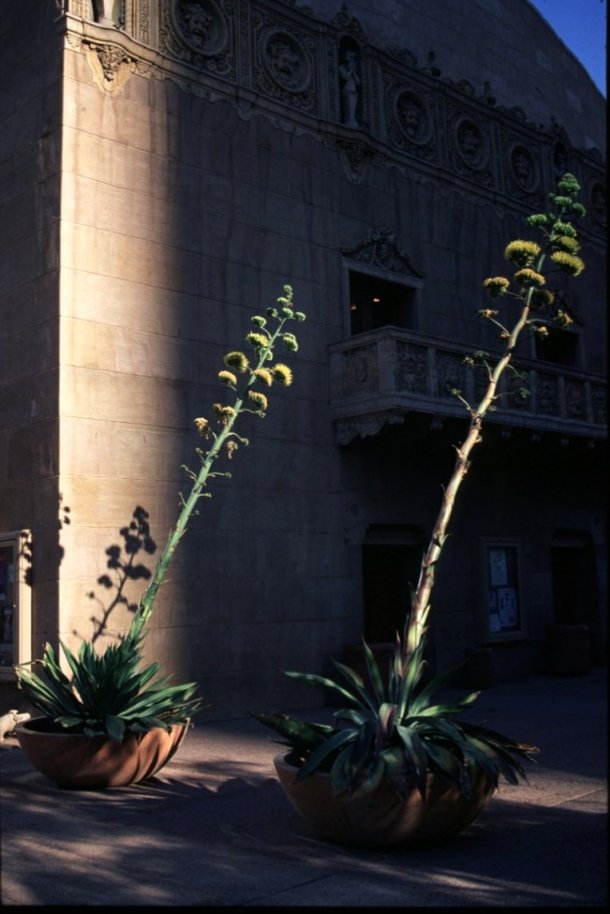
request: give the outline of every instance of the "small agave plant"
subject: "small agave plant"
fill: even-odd
[[[275,740],[288,747],[287,761],[298,767],[297,782],[316,772],[328,772],[334,794],[374,790],[383,779],[403,799],[415,786],[424,798],[429,773],[438,773],[469,797],[482,774],[496,788],[501,777],[513,784],[526,777],[522,761],[534,761],[537,748],[511,739],[492,730],[461,719],[457,716],[475,702],[480,692],[472,692],[457,700],[443,702],[435,697],[456,671],[451,670],[425,683],[427,625],[437,564],[441,555],[458,490],[466,474],[473,449],[480,442],[483,419],[499,398],[498,382],[507,369],[522,379],[511,363],[518,343],[526,329],[545,337],[551,324],[565,328],[572,320],[566,311],[556,306],[555,294],[547,286],[546,272],[558,270],[576,277],[584,270],[574,220],[586,212],[576,198],[580,188],[573,175],[565,174],[549,197],[551,211],[528,216],[527,223],[542,234],[542,242],[518,239],[508,244],[503,255],[514,267],[512,280],[503,276],[487,278],[482,285],[491,299],[519,303],[518,317],[511,330],[503,324],[496,308],[483,308],[478,314],[498,327],[504,353],[494,364],[487,353],[479,352],[465,361],[472,366],[478,363],[486,373],[487,387],[479,405],[471,406],[456,389],[453,393],[464,403],[470,420],[465,440],[456,448],[456,459],[425,554],[402,633],[397,633],[388,676],[383,678],[372,650],[363,639],[368,682],[351,668],[333,659],[340,681],[313,674],[285,671],[286,676],[315,687],[321,687],[346,705],[333,713],[334,723],[313,723],[280,713],[260,713],[252,715],[280,736]]]
[[[244,339],[254,356],[250,358],[242,350],[226,353],[219,379],[233,394],[233,404],[214,403],[214,420],[194,419],[195,427],[210,447],[196,451],[200,464],[197,473],[183,466],[192,483],[188,497],[181,495],[179,516],[167,539],[149,584],[142,596],[128,631],[119,641],[98,654],[92,641],[83,641],[75,655],[61,640],[59,644],[69,671],[64,673],[57,653],[50,643],[45,645],[42,659],[15,668],[17,683],[27,700],[48,719],[50,727],[91,736],[105,734],[121,742],[127,732],[144,733],[156,727],[170,728],[172,724],[186,722],[200,709],[202,702],[196,695],[196,683],[172,684],[170,676],[155,679],[161,666],[155,662],[142,667],[143,643],[158,593],[177,548],[202,497],[209,497],[208,484],[214,477],[230,477],[230,473],[214,470],[216,462],[221,455],[231,459],[239,447],[247,445],[249,441],[236,432],[239,417],[248,413],[264,418],[268,407],[268,398],[261,388],[268,389],[274,384],[289,386],[292,382],[292,372],[288,365],[275,361],[275,349],[279,344],[292,353],[298,350],[298,341],[288,325],[305,320],[305,314],[294,309],[292,288],[286,284],[276,306],[268,308],[264,314],[251,317],[253,328]],[[40,664],[42,675],[29,671],[32,664]]]

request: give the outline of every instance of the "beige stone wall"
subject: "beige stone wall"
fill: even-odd
[[[329,346],[345,338],[347,322],[344,253],[365,243],[374,227],[387,226],[422,276],[419,333],[482,347],[492,342],[477,319],[482,277],[501,269],[504,243],[522,231],[522,217],[548,184],[553,137],[517,119],[484,127],[492,138],[522,135],[541,156],[541,187],[531,197],[520,195],[504,159],[487,185],[443,160],[442,167],[360,130],[356,137],[331,118],[332,91],[320,106],[320,119],[261,88],[267,76],[253,65],[225,75],[185,58],[162,54],[120,32],[70,19],[64,49],[47,47],[46,70],[13,61],[15,106],[3,121],[12,139],[11,168],[4,166],[2,231],[11,253],[0,293],[13,359],[3,366],[3,422],[0,431],[0,524],[35,529],[34,655],[45,638],[60,636],[74,645],[104,619],[109,636],[126,628],[129,605],[113,606],[120,578],[107,560],[127,561],[126,538],[137,507],[146,511],[150,540],[133,554],[136,569],[120,594],[135,605],[177,511],[178,491],[187,484],[179,465],[194,461],[193,417],[207,414],[221,393],[215,379],[225,351],[240,345],[252,315],[269,305],[288,281],[308,319],[301,327],[293,388],[271,392],[268,418],[246,421],[243,431],[252,443],[233,460],[231,481],[218,480],[183,542],[159,602],[146,652],[182,679],[200,680],[210,716],[229,717],[254,709],[314,705],[323,697],[283,682],[280,669],[325,669],[346,643],[358,641],[362,623],[361,544],[368,524],[407,524],[429,530],[453,455],[454,425],[435,440],[391,429],[340,448],[330,412]],[[532,453],[515,450],[504,466],[491,503],[475,485],[489,486],[502,442],[490,435],[490,455],[480,475],[471,474],[439,588],[440,619],[434,634],[436,660],[457,663],[476,635],[479,538],[484,535],[527,536],[528,503],[520,494],[519,472]],[[601,478],[595,455],[550,449],[536,467],[535,491],[548,508],[538,527],[536,559],[526,559],[532,639],[512,651],[504,672],[538,670],[549,606],[549,575],[541,560],[555,526],[572,525],[576,503],[579,524],[594,525],[597,544],[604,538],[599,502],[582,482]],[[585,228],[587,271],[577,287],[578,306],[590,308],[583,333],[589,371],[602,372],[606,359],[599,327],[605,315],[603,233],[591,217]],[[590,188],[602,167],[578,147],[569,151]],[[468,92],[445,87],[442,104],[477,108]],[[551,510],[559,483],[579,473],[559,508]],[[505,64],[499,62],[490,79],[508,92]],[[270,3],[273,15],[295,15],[286,5]],[[526,100],[519,83],[513,103]],[[587,142],[588,118],[577,140]],[[229,76],[245,80],[238,93]],[[463,60],[456,53],[453,80]],[[15,231],[25,211],[30,221]]]

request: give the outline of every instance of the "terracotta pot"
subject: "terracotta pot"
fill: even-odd
[[[288,798],[301,817],[322,837],[334,843],[349,846],[372,847],[385,847],[423,843],[446,840],[456,836],[477,816],[489,801],[495,789],[491,781],[482,773],[469,799],[439,775],[429,774],[426,799],[423,803],[420,793],[414,788],[404,801],[383,781],[371,792],[357,792],[350,796],[333,796],[329,776],[323,773],[316,773],[299,782],[295,780],[298,768],[287,762],[285,755],[280,754],[273,759],[277,775]]]
[[[77,789],[92,789],[125,786],[138,783],[153,776],[173,757],[185,736],[189,723],[173,725],[168,733],[164,728],[156,728],[140,736],[129,732],[120,743],[107,736],[89,736],[50,731],[48,718],[39,717],[16,727],[15,734],[21,747],[33,766],[59,787]]]

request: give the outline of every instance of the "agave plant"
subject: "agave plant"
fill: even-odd
[[[397,794],[404,798],[414,786],[425,796],[429,772],[439,772],[469,797],[479,771],[497,788],[500,775],[512,784],[527,778],[520,760],[533,758],[538,749],[514,741],[490,729],[454,717],[474,703],[480,693],[476,690],[455,701],[436,703],[434,697],[448,682],[455,671],[451,670],[439,675],[423,686],[425,637],[421,637],[415,651],[405,660],[401,640],[397,635],[387,683],[383,679],[373,652],[363,639],[363,645],[369,684],[351,668],[333,659],[346,685],[319,675],[287,671],[286,676],[324,689],[348,702],[348,707],[335,711],[335,724],[312,723],[280,714],[254,714],[257,719],[281,735],[279,742],[289,747],[288,760],[299,768],[297,781],[317,771],[329,772],[334,793],[373,790],[383,778]]]
[[[141,617],[134,620],[127,635],[116,644],[109,645],[101,655],[97,653],[91,640],[82,642],[76,655],[60,640],[60,646],[73,678],[68,677],[61,668],[58,657],[51,644],[45,645],[42,661],[45,679],[22,668],[18,672],[20,686],[30,702],[55,724],[69,732],[82,733],[89,736],[104,734],[122,742],[126,731],[144,733],[155,727],[169,728],[172,724],[186,722],[201,707],[201,699],[194,697],[196,684],[171,685],[169,676],[152,681],[161,667],[156,661],[140,669],[144,633]]]
[[[468,470],[473,449],[481,442],[483,419],[500,398],[499,383],[507,369],[522,378],[511,362],[524,331],[546,336],[550,324],[565,329],[573,320],[546,285],[545,268],[578,277],[586,265],[578,255],[580,247],[574,222],[586,212],[576,198],[581,187],[572,174],[565,174],[549,197],[550,211],[529,215],[527,224],[541,232],[542,242],[515,239],[506,246],[503,257],[513,265],[514,277],[497,276],[484,279],[483,288],[492,300],[504,297],[519,301],[519,309],[511,330],[502,323],[497,308],[482,308],[478,314],[498,328],[504,351],[495,364],[487,352],[479,352],[465,360],[471,367],[478,363],[487,374],[487,387],[478,405],[469,404],[458,389],[453,392],[466,408],[470,423],[463,442],[456,449],[456,459],[420,568],[419,579],[413,591],[402,634],[397,635],[386,688],[370,647],[363,641],[369,684],[350,668],[334,660],[346,686],[319,675],[287,671],[289,677],[329,691],[347,701],[349,706],[334,713],[334,724],[312,723],[278,713],[252,715],[265,725],[275,730],[290,750],[287,758],[299,767],[297,781],[319,771],[329,772],[334,793],[373,790],[383,778],[401,796],[415,786],[425,795],[428,772],[438,772],[467,795],[482,772],[496,788],[500,777],[512,783],[526,777],[521,760],[533,761],[538,749],[493,731],[455,717],[474,703],[479,691],[449,703],[435,703],[433,697],[455,671],[451,670],[424,685],[422,681],[425,664],[424,656],[433,584],[458,491]],[[529,393],[521,386],[521,396]]]
[[[16,667],[17,684],[29,702],[38,709],[56,726],[69,731],[88,735],[105,734],[120,742],[127,731],[142,733],[159,726],[169,729],[172,724],[188,721],[203,704],[195,695],[196,683],[173,685],[169,676],[155,679],[161,665],[153,663],[141,668],[143,642],[157,597],[177,548],[201,499],[210,496],[209,483],[216,477],[230,477],[231,473],[215,470],[216,461],[222,456],[231,460],[240,446],[250,443],[235,430],[238,419],[248,413],[263,418],[268,407],[268,396],[256,387],[268,389],[273,383],[288,387],[292,382],[292,371],[286,364],[274,361],[276,346],[281,345],[290,352],[298,351],[298,341],[287,325],[305,320],[305,314],[294,307],[292,286],[286,285],[275,306],[267,308],[264,314],[251,317],[253,328],[246,334],[245,341],[254,356],[250,358],[241,350],[228,352],[224,358],[224,368],[218,372],[218,380],[233,393],[233,404],[213,403],[214,419],[196,418],[194,423],[199,435],[210,443],[207,449],[197,448],[196,453],[200,463],[198,471],[183,467],[191,481],[189,496],[180,495],[180,511],[175,525],[168,535],[150,582],[141,597],[127,634],[98,654],[92,641],[82,641],[76,655],[60,640],[60,647],[70,675],[61,669],[60,657],[49,643],[45,645],[42,659]],[[43,677],[28,670],[33,664],[41,664]]]

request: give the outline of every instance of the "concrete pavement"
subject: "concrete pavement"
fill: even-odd
[[[104,791],[68,791],[57,789],[32,768],[13,737],[0,743],[2,906],[92,905],[96,906],[407,907],[605,907],[607,903],[607,670],[598,668],[585,676],[572,678],[536,677],[487,689],[468,717],[542,748],[538,765],[528,767],[530,783],[516,787],[504,784],[478,819],[454,842],[434,847],[385,851],[350,851],[318,840],[288,803],[276,779],[272,761],[278,747],[271,741],[272,733],[250,718],[197,724],[187,736],[176,757],[152,780],[136,787]]]

